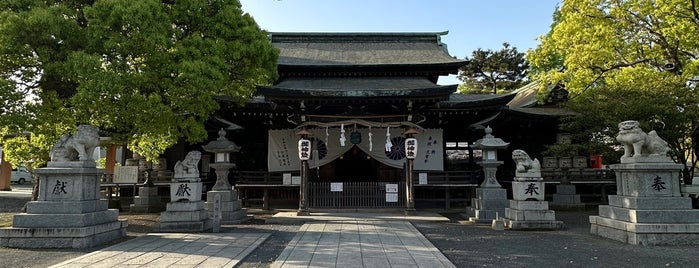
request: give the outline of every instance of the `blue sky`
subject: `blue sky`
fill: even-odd
[[[535,38],[548,32],[552,21],[552,15],[556,6],[561,4],[559,0],[383,0],[240,0],[243,10],[251,14],[262,28],[271,32],[434,32],[449,31],[448,35],[442,37],[442,41],[447,44],[451,55],[462,59],[478,48],[496,50],[502,47],[502,42],[508,42],[522,52],[535,47],[538,42]],[[440,80],[440,84],[459,83],[454,79]]]

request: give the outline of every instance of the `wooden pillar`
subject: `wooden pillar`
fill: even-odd
[[[106,159],[105,164],[106,174],[114,174],[114,171],[116,159],[116,145],[112,144],[107,145]]]
[[[10,191],[11,189],[11,183],[10,179],[11,177],[12,167],[10,163],[6,161],[2,161],[2,164],[0,164],[0,191]]]

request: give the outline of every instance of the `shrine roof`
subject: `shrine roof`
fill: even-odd
[[[258,86],[258,93],[269,98],[284,96],[282,97],[399,97],[422,96],[442,96],[446,99],[448,95],[456,90],[456,85],[441,86],[434,83],[425,77],[314,77],[286,78],[273,86]]]
[[[374,67],[403,67],[420,70],[437,70],[441,73],[456,73],[459,68],[467,63],[449,55],[446,45],[441,42],[441,36],[448,32],[427,32],[425,33],[270,33],[272,44],[281,51],[277,63],[281,73],[298,69],[340,69],[347,71],[356,68],[364,69]]]

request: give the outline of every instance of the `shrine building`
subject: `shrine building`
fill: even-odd
[[[228,129],[228,137],[242,148],[236,158],[237,170],[231,178],[246,207],[283,208],[298,208],[302,178],[307,188],[306,205],[312,210],[332,209],[403,208],[412,204],[416,209],[465,207],[473,190],[483,178],[482,169],[476,164],[481,158],[481,152],[471,147],[475,141],[483,137],[485,127],[492,126],[494,135],[511,143],[510,149],[498,155],[507,158],[512,149],[523,149],[536,157],[545,146],[555,142],[558,116],[527,110],[526,106],[532,104],[532,97],[520,92],[501,95],[456,94],[457,85],[438,85],[439,76],[455,75],[466,62],[451,56],[441,38],[448,32],[420,32],[416,33],[270,33],[270,41],[280,52],[277,65],[279,78],[273,85],[257,87],[257,96],[243,106],[220,97],[221,108],[209,123],[212,134],[220,128]],[[307,169],[302,172],[302,161],[299,157],[299,141],[303,136],[310,142]],[[417,148],[414,157],[407,166],[405,139],[416,138]],[[498,173],[498,179],[511,180],[514,168],[508,168],[508,159],[500,159],[507,162]]]

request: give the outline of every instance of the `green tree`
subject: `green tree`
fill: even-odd
[[[196,143],[207,138],[203,123],[219,107],[213,96],[224,96],[242,103],[251,97],[257,84],[268,84],[276,79],[276,61],[278,53],[251,16],[243,13],[237,0],[174,0],[98,0],[94,1],[74,0],[0,0],[0,99],[5,105],[0,111],[0,134],[31,132],[32,137],[26,145],[43,154],[48,149],[44,140],[54,140],[61,134],[70,132],[79,124],[93,124],[110,133],[114,141],[127,144],[129,148],[152,160],[181,139]],[[7,153],[10,160],[27,161],[26,157]],[[33,155],[37,164],[47,155]],[[16,140],[5,147],[22,143]]]
[[[459,69],[460,70],[458,78],[465,82],[460,88],[460,92],[469,93],[490,93],[497,94],[499,90],[510,91],[522,86],[526,80],[527,70],[529,66],[525,59],[525,54],[517,51],[517,47],[512,47],[507,43],[503,43],[503,47],[498,51],[478,49],[472,52],[471,58],[466,57],[467,64]]]
[[[697,133],[699,125],[699,92],[696,88],[699,72],[699,15],[695,0],[686,1],[678,0],[657,1],[649,0],[620,1],[606,0],[581,0],[563,2],[551,31],[548,35],[541,37],[539,46],[528,54],[528,59],[535,71],[533,78],[541,82],[540,96],[547,96],[546,85],[562,83],[571,94],[569,107],[581,114],[572,122],[568,122],[569,129],[583,131],[587,136],[587,141],[609,143],[617,133],[616,123],[627,120],[639,120],[646,131],[657,130],[659,135],[668,142],[671,148],[670,154],[677,162],[685,164],[685,178],[691,179],[693,167],[696,166]]]

